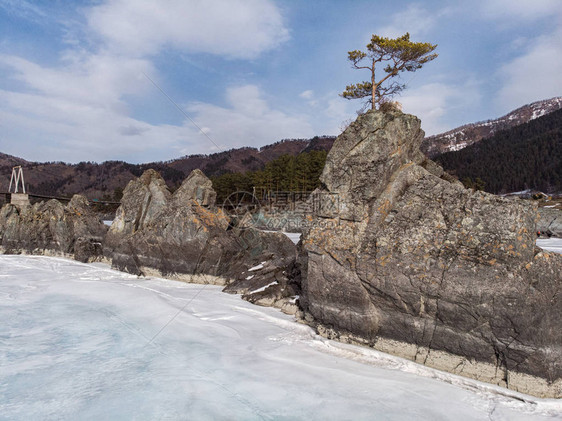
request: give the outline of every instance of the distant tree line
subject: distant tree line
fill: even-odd
[[[457,176],[466,185],[471,183],[475,186],[483,187],[486,191],[497,194],[505,193],[530,189],[551,193],[562,192],[562,110],[558,110],[524,124],[499,132],[494,135],[475,144],[458,151],[445,153],[435,159],[449,172]]]
[[[224,201],[229,195],[238,191],[243,191],[254,193],[258,196],[281,191],[311,191],[320,186],[319,178],[324,167],[327,152],[315,150],[310,152],[302,153],[296,156],[283,155],[276,159],[267,163],[263,169],[244,173],[228,173],[211,177],[213,187],[217,193],[218,202]]]

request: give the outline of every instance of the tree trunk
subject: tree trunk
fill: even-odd
[[[375,103],[376,105],[375,97],[376,99],[376,95],[375,76],[375,63],[374,59],[372,65],[371,69],[372,75],[371,79],[372,85],[372,110],[375,110],[376,108]]]

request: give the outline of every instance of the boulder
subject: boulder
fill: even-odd
[[[259,231],[236,223],[222,209],[215,207],[215,194],[210,180],[199,170],[193,171],[173,194],[169,192],[162,177],[156,171],[148,170],[139,178],[131,181],[125,189],[121,203],[104,243],[104,253],[117,269],[140,275],[152,275],[193,282],[224,285],[227,292],[244,294],[244,298],[265,304],[283,305],[284,300],[298,293],[298,283],[288,278],[297,257],[295,245],[284,235]],[[266,288],[274,279],[280,288]],[[253,292],[261,294],[254,299]]]
[[[321,179],[325,186],[315,193],[321,199],[310,227],[303,234],[299,261],[302,273],[302,290],[300,302],[306,317],[325,336],[364,344],[437,368],[540,396],[562,397],[562,257],[535,248],[537,206],[530,202],[503,198],[466,189],[434,163],[423,156],[419,150],[424,134],[416,117],[395,110],[390,112],[370,111],[360,117],[337,138],[329,154]]]
[[[76,194],[66,206],[54,199],[46,202],[39,202],[33,205],[21,206],[10,204],[5,205],[0,212],[0,242],[3,252],[9,254],[29,253],[36,254],[51,254],[72,256],[77,260],[84,262],[95,260],[102,257],[102,242],[107,230],[104,224],[90,208],[88,200],[82,196]]]
[[[539,209],[539,219],[537,223],[537,232],[540,232],[541,236],[554,237],[562,238],[562,210],[543,207]]]

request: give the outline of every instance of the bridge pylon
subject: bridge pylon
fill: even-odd
[[[25,184],[22,165],[13,167],[8,191],[11,196],[10,203],[16,205],[21,206],[30,205],[29,197],[27,193],[26,194]],[[21,183],[21,187],[22,193],[19,192],[20,185]],[[11,191],[13,186],[13,192]]]

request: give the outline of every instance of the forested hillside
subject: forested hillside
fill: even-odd
[[[425,138],[422,144],[421,149],[427,156],[433,159],[440,154],[452,151],[457,151],[476,143],[497,133],[528,122],[541,117],[557,110],[562,109],[562,97],[555,97],[553,98],[534,102],[518,108],[501,117],[485,121],[467,124],[453,129],[443,133],[431,136]]]
[[[130,180],[142,174],[146,169],[151,168],[161,173],[168,185],[172,190],[178,187],[191,171],[197,168],[202,170],[208,177],[226,175],[219,183],[248,186],[246,181],[251,174],[257,180],[259,188],[274,189],[280,183],[279,190],[288,188],[272,170],[268,170],[263,177],[259,175],[268,163],[282,156],[295,157],[302,153],[314,151],[329,151],[334,141],[334,136],[318,136],[311,139],[287,139],[259,148],[239,148],[208,155],[191,155],[166,162],[157,162],[142,164],[131,164],[121,161],[107,161],[103,163],[83,162],[76,164],[69,164],[61,162],[50,162],[44,163],[30,162],[8,155],[0,154],[0,191],[7,191],[12,167],[16,165],[23,165],[27,190],[34,194],[64,197],[68,197],[76,193],[84,194],[91,199],[119,200],[124,188]],[[309,189],[313,183],[306,176],[302,179],[302,169],[298,173],[291,175],[294,189]],[[301,158],[297,167],[302,168],[305,158]],[[298,184],[295,177],[300,177]],[[243,175],[248,172],[248,176]]]
[[[435,160],[441,164],[446,170],[456,176],[466,184],[480,184],[486,191],[498,194],[519,191],[529,189],[539,190],[550,193],[562,193],[562,110],[558,110],[532,121],[500,132],[471,146],[455,152],[449,152],[438,156]],[[483,184],[475,181],[481,179]]]
[[[86,162],[71,164],[59,162],[37,163],[0,153],[0,191],[7,191],[12,167],[22,164],[28,189],[31,193],[55,196],[70,196],[75,193],[85,194],[91,199],[119,200],[123,189],[129,181],[150,167],[160,172],[173,191],[193,169],[198,168],[212,178],[220,200],[236,191],[262,192],[287,191],[310,191],[317,187],[326,155],[335,140],[334,136],[320,136],[309,139],[289,139],[259,148],[239,148],[208,155],[192,155],[169,161],[143,164],[131,164],[120,161],[110,161],[102,163]],[[470,187],[481,188],[494,193],[503,193],[531,189],[562,193],[562,110],[558,110],[520,125],[497,132],[492,136],[456,152],[448,152],[433,158]],[[526,119],[551,111],[549,107],[558,104],[554,98],[519,108],[498,121]],[[466,132],[466,128],[461,127],[450,132]],[[479,125],[488,127],[490,122]]]
[[[218,201],[224,201],[231,194],[238,191],[253,192],[258,196],[273,192],[285,191],[298,192],[311,191],[319,186],[319,179],[325,163],[327,152],[323,150],[315,150],[308,152],[304,152],[296,156],[284,155],[266,164],[264,170],[251,171],[244,173],[226,173],[220,176],[211,177]]]

